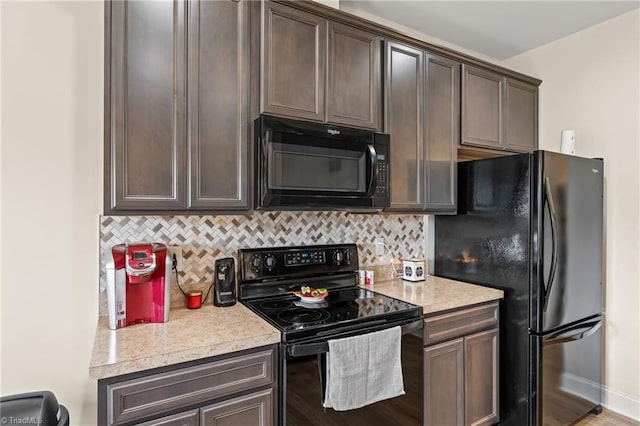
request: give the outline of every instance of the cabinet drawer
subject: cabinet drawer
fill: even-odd
[[[161,418],[138,424],[138,426],[198,426],[199,422],[199,409],[195,409],[189,411],[167,416]]]
[[[269,426],[277,424],[274,418],[273,401],[273,389],[269,388],[261,391],[252,393],[228,400],[217,403],[201,409],[200,422],[200,426],[230,426],[234,425],[239,426]]]
[[[176,370],[107,385],[108,424],[119,424],[192,404],[206,401],[256,387],[271,384],[273,380],[273,367],[275,360],[274,350],[267,350]]]
[[[424,321],[424,345],[426,346],[463,336],[479,331],[498,326],[498,302],[492,302],[492,303],[427,318]]]

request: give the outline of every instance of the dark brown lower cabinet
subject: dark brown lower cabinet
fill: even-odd
[[[189,411],[167,416],[139,424],[139,426],[199,426],[199,418],[200,410],[195,409]]]
[[[245,425],[270,426],[274,424],[273,419],[273,389],[270,388],[262,391],[253,393],[218,403],[212,405],[201,409],[201,426],[224,426]]]
[[[277,348],[273,346],[259,348],[167,367],[98,380],[98,426],[120,425],[169,426],[241,425],[246,426],[263,426],[275,424],[277,416],[275,391],[277,384]]]
[[[496,423],[499,418],[498,406],[499,394],[499,388],[498,373],[499,369],[498,328],[474,334],[464,338],[464,358],[465,378],[464,382],[465,404],[465,424],[477,426],[482,425],[490,425]]]
[[[424,340],[427,345],[424,350],[424,424],[431,426],[449,425],[462,426],[471,426],[492,425],[499,421],[499,352],[498,305],[496,301],[485,305],[459,310],[445,314],[425,318],[425,336]]]
[[[440,425],[463,426],[464,414],[464,374],[463,339],[456,340],[431,347],[427,347],[424,351],[425,389],[424,395],[425,401],[425,407],[424,416],[426,425]]]

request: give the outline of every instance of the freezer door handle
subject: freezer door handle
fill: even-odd
[[[558,244],[558,233],[556,213],[555,205],[551,188],[549,177],[545,177],[545,184],[544,188],[545,192],[545,199],[549,210],[551,226],[552,246],[552,256],[548,279],[546,285],[543,283],[544,304],[543,309],[545,313],[547,310],[549,298],[555,277],[558,260],[558,253],[559,249]]]
[[[579,340],[591,336],[602,327],[602,320],[598,318],[598,320],[580,324],[558,332],[551,334],[543,339],[543,345],[551,345],[569,342]]]

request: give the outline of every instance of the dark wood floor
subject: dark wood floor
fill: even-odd
[[[422,339],[413,337],[403,336],[403,356],[402,360],[405,395],[373,404],[363,408],[349,411],[337,412],[331,409],[323,409],[321,402],[321,388],[316,356],[301,361],[288,363],[287,386],[287,426],[356,426],[387,425],[418,426],[422,424],[422,363]]]

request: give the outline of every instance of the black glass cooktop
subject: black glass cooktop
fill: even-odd
[[[330,289],[327,297],[320,303],[304,303],[296,296],[292,294],[243,301],[244,304],[282,331],[282,341],[335,335],[346,331],[360,329],[365,332],[368,326],[373,326],[418,319],[422,317],[422,308],[418,306],[368,290],[356,287],[338,289]]]

